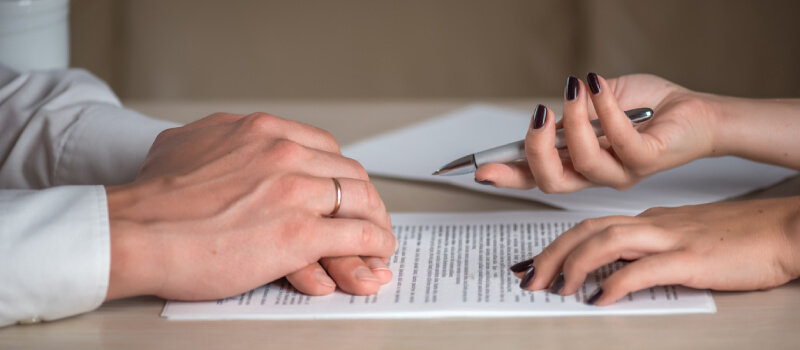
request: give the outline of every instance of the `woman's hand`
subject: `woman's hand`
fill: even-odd
[[[342,157],[337,144],[330,134],[322,130],[262,113],[247,116],[216,114],[179,128],[164,131],[156,139],[135,182],[127,185],[107,188],[111,231],[111,273],[107,299],[150,294],[172,299],[189,300],[214,299],[238,294],[285,276],[301,291],[311,294],[329,294],[338,285],[346,291],[362,294],[373,293],[392,277],[384,262],[395,252],[397,241],[392,233],[389,215],[363,168],[356,161]],[[342,191],[341,208],[334,218],[326,217],[334,208],[336,193],[332,177],[338,178]],[[328,273],[318,263],[321,259]]]
[[[533,267],[525,272],[516,268],[516,275],[524,279],[521,287],[531,290],[540,290],[551,286],[551,291],[568,296],[578,291],[588,273],[606,264],[621,260],[634,260],[623,268],[611,274],[587,302],[603,306],[613,303],[628,293],[658,285],[682,285],[695,288],[722,290],[747,290],[766,289],[781,285],[800,276],[800,196],[766,200],[720,203],[672,208],[653,208],[635,217],[617,216],[585,220],[557,238],[533,259]],[[553,281],[563,271],[563,280]]]
[[[594,186],[607,186],[624,191],[652,174],[687,163],[699,158],[715,155],[714,128],[717,117],[704,99],[705,95],[696,93],[652,75],[630,75],[607,81],[591,73],[588,78],[592,90],[572,76],[568,80],[563,118],[558,126],[552,111],[542,106],[537,108],[525,139],[527,162],[507,164],[487,164],[476,170],[475,177],[478,182],[492,182],[495,186],[527,189],[537,187],[547,193],[567,193]],[[654,109],[654,118],[637,130],[633,128],[623,110],[646,107]],[[555,131],[560,125],[564,128],[568,152],[559,152],[555,147]],[[606,135],[598,139],[594,134],[589,121],[599,118]]]

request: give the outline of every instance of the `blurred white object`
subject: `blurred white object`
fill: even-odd
[[[35,70],[66,68],[69,64],[69,31],[68,22],[69,0],[0,0],[0,62],[20,72]]]

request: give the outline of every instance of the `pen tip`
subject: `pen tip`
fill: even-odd
[[[436,170],[438,171],[434,171],[431,175],[439,175],[440,171],[441,170]]]

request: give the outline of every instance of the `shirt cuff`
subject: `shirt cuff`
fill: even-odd
[[[104,186],[64,186],[41,190],[0,190],[0,282],[0,326],[44,320],[53,320],[93,310],[104,301],[108,288],[110,268],[110,233],[106,194]]]

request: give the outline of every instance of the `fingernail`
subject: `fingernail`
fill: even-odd
[[[545,125],[547,114],[547,110],[545,106],[539,103],[536,108],[533,115],[532,128],[535,130],[541,129]]]
[[[314,273],[314,277],[320,284],[331,287],[336,287],[336,286],[335,282],[331,279],[323,269],[317,269]]]
[[[587,78],[588,84],[592,93],[596,95],[596,94],[600,93],[600,87],[597,74],[590,72],[587,76]]]
[[[519,262],[511,266],[510,269],[512,272],[517,273],[523,272],[529,269],[532,265],[534,260],[532,258],[521,262]]]
[[[525,289],[527,289],[531,284],[535,275],[535,267],[531,265],[530,269],[525,275],[522,279],[520,284],[520,288]]]
[[[551,285],[549,289],[549,292],[554,294],[558,294],[563,287],[565,283],[563,273],[560,273],[556,278]]]
[[[373,257],[366,260],[366,264],[369,269],[373,271],[378,270],[389,270],[388,266],[384,262],[382,259]]]
[[[475,179],[475,182],[484,185],[494,185],[494,182],[493,182],[489,180],[481,180]]]
[[[589,296],[585,302],[586,304],[590,305],[594,305],[600,298],[603,294],[603,290],[602,288],[598,288]]]
[[[354,272],[354,276],[357,280],[362,281],[378,281],[377,277],[375,277],[371,270],[364,266],[360,266],[356,268]]]
[[[566,92],[565,91],[567,100],[571,101],[577,98],[579,86],[577,78],[573,76],[569,76],[567,81]]]

